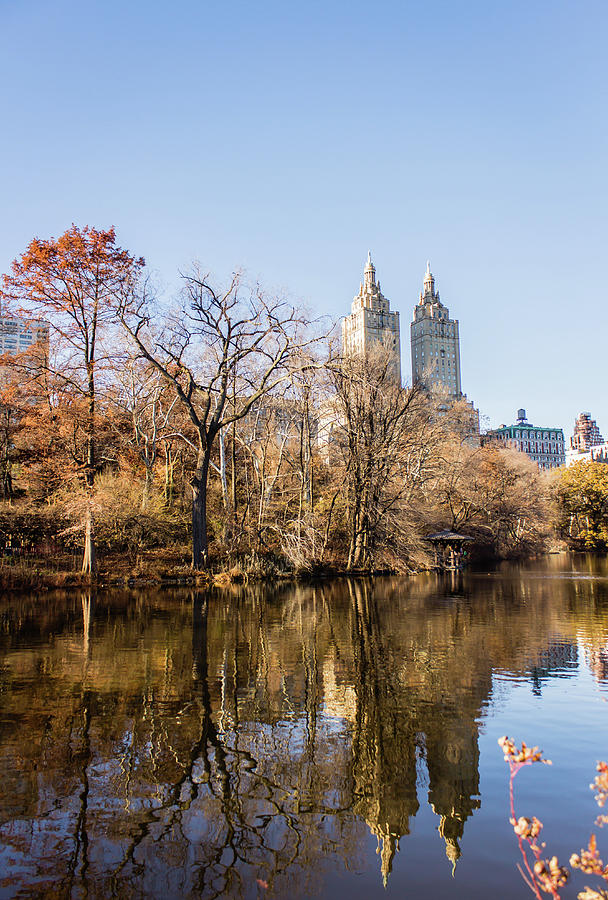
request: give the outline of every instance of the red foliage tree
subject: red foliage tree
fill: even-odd
[[[0,298],[23,312],[49,321],[51,325],[52,362],[47,367],[64,385],[81,398],[83,440],[81,457],[77,462],[77,471],[88,487],[92,487],[98,466],[96,454],[96,433],[97,377],[101,359],[100,342],[104,327],[112,322],[117,301],[131,291],[144,264],[144,260],[117,246],[114,227],[105,231],[73,225],[57,239],[33,239],[23,254],[13,262],[11,274],[4,276]],[[88,516],[86,545],[83,571],[94,571],[94,547],[92,541],[90,516]]]

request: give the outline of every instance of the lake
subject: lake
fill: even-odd
[[[517,815],[537,815],[543,822],[547,852],[564,862],[596,832],[600,850],[608,858],[608,834],[592,826],[599,811],[589,789],[597,761],[608,757],[608,562],[593,557],[561,555],[523,566],[503,565],[495,571],[411,578],[341,579],[311,585],[239,586],[210,592],[178,590],[27,595],[0,599],[0,897],[318,898],[531,898],[518,870],[519,850],[509,821],[508,769],[496,740],[503,734],[541,746],[554,765],[523,768],[516,780]],[[594,879],[578,875],[561,896],[570,898]]]

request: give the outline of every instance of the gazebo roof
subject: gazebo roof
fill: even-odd
[[[426,540],[437,542],[453,542],[471,541],[475,540],[471,536],[462,535],[446,529],[434,534],[426,536]]]

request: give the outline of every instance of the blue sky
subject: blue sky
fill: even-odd
[[[121,245],[142,256],[169,286],[194,257],[221,280],[238,266],[317,313],[345,315],[358,286],[369,248],[385,293],[401,314],[403,371],[410,373],[409,324],[428,257],[443,299],[460,322],[463,388],[492,425],[511,421],[521,405],[535,424],[561,425],[570,435],[576,414],[590,410],[608,439],[606,266],[608,190],[607,61],[608,5],[602,0],[479,2],[453,0],[416,2],[205,2],[0,0],[0,79],[2,99],[0,270],[4,272],[33,236],[57,236],[73,222],[104,228],[115,224]]]

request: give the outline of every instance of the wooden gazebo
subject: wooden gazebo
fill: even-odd
[[[441,569],[446,570],[457,570],[462,568],[468,555],[466,548],[467,544],[473,542],[473,538],[446,529],[437,533],[426,536],[426,540],[432,543],[434,549],[436,566]]]

